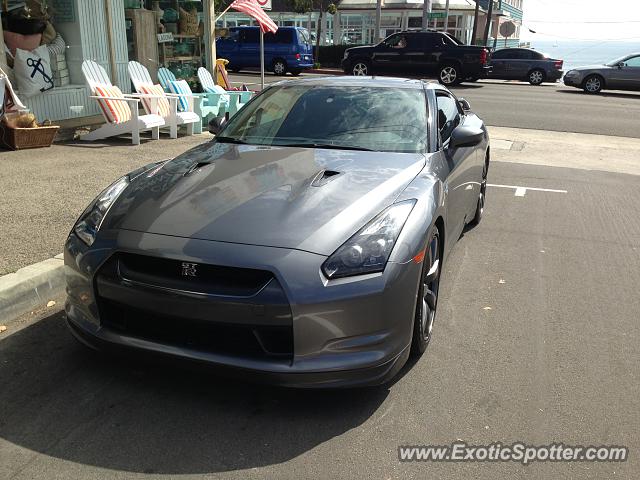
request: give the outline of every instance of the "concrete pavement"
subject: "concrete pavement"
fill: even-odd
[[[61,313],[46,313],[0,341],[0,478],[24,479],[199,478],[251,479],[326,478],[476,478],[480,479],[637,478],[640,468],[639,370],[640,360],[637,321],[640,304],[635,288],[640,282],[640,193],[637,176],[598,170],[502,162],[494,160],[488,176],[492,184],[567,191],[560,193],[532,189],[517,197],[515,189],[491,187],[483,223],[463,235],[444,266],[434,338],[423,358],[405,369],[393,385],[364,391],[300,392],[229,382],[208,372],[146,362],[138,358],[118,360],[88,352],[69,336]],[[398,444],[448,444],[459,438],[471,444],[524,442],[532,444],[627,445],[632,454],[626,463],[536,463],[526,467],[513,463],[402,463],[397,460]],[[503,148],[494,155],[514,155],[518,152]]]

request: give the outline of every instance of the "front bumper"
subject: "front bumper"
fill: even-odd
[[[582,84],[582,77],[580,76],[574,76],[568,77],[570,76],[565,75],[563,79],[564,84],[567,86],[577,87],[580,88]]]
[[[134,350],[204,363],[236,376],[288,386],[309,387],[333,387],[358,386],[384,383],[396,374],[408,358],[418,281],[421,265],[413,263],[389,263],[383,273],[331,281],[327,281],[319,271],[325,256],[294,250],[214,242],[127,231],[104,232],[90,249],[72,233],[65,244],[65,270],[68,284],[67,317],[72,333],[85,343],[99,349]],[[113,258],[123,252],[130,255],[151,255],[155,258],[247,269],[269,270],[274,280],[254,295],[206,295],[140,282],[131,282],[117,269],[117,276],[108,277],[105,271]],[[218,331],[221,326],[253,332],[263,348],[262,329],[273,328],[291,332],[292,351],[272,352],[268,344],[262,352],[242,347],[235,351],[232,342],[200,342],[197,337]],[[167,321],[171,327],[157,336],[139,328],[129,328],[129,321],[137,322],[141,318],[153,325],[156,317],[160,326]],[[198,335],[189,337],[185,333],[195,321],[199,323]],[[232,336],[235,342],[251,341],[249,337]],[[104,308],[116,302],[119,309]]]

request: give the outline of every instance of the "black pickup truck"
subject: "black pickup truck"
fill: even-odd
[[[404,73],[417,75],[437,73],[439,81],[446,86],[454,85],[466,80],[474,81],[487,76],[490,71],[490,51],[484,47],[464,45],[450,34],[428,30],[408,30],[392,34],[375,46],[363,46],[349,48],[345,51],[342,66],[345,73],[355,75],[370,75],[378,73]]]

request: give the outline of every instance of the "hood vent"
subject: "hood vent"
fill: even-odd
[[[338,177],[342,172],[331,170],[321,170],[315,177],[311,184],[313,186],[319,187],[325,185],[330,181]]]

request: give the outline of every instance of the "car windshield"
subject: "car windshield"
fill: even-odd
[[[382,87],[281,85],[269,88],[239,111],[228,123],[218,137],[218,141],[261,145],[284,146],[306,146],[320,148],[336,148],[414,153],[424,151],[427,144],[426,98],[423,89]]]
[[[629,57],[630,56],[626,55],[625,56],[618,58],[604,65],[608,66],[613,67],[611,66],[616,66],[621,63],[627,60]]]

